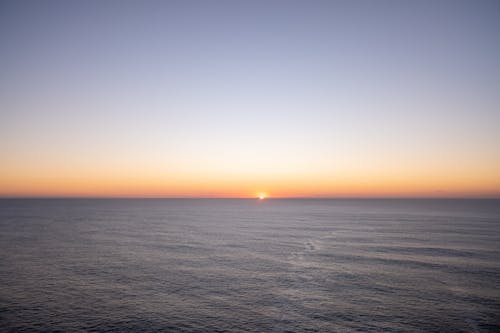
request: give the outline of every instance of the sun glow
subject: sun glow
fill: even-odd
[[[258,199],[261,200],[265,199],[267,196],[267,194],[265,193],[259,193],[258,195]]]

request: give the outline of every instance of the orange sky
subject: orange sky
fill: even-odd
[[[118,134],[99,142],[86,139],[88,133],[71,133],[49,134],[36,137],[19,138],[17,142],[0,141],[4,159],[0,165],[0,197],[22,196],[159,197],[255,197],[262,191],[273,197],[500,197],[500,154],[492,149],[497,145],[491,141],[489,149],[477,149],[477,143],[458,145],[440,141],[412,146],[404,137],[388,142],[375,135],[375,140],[335,142],[336,140],[298,143],[292,140],[276,141],[262,134],[254,139],[237,137],[223,141],[206,140],[187,145],[180,140],[167,143],[146,137],[137,143],[138,137],[129,137]]]
[[[494,170],[483,170],[483,172],[471,172],[465,177],[463,171],[444,170],[440,172],[425,170],[414,170],[405,172],[372,170],[343,173],[336,171],[318,171],[311,173],[257,173],[251,174],[194,172],[188,173],[161,172],[150,170],[138,170],[102,169],[91,171],[87,169],[61,169],[47,170],[27,167],[6,171],[4,166],[0,177],[0,195],[5,197],[30,196],[64,196],[77,197],[81,196],[96,197],[106,196],[113,197],[255,197],[264,192],[270,197],[499,197],[500,179]]]

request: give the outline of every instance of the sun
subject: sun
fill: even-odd
[[[258,195],[258,199],[261,200],[265,199],[267,196],[267,194],[265,193],[259,193]]]

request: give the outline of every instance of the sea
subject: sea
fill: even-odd
[[[0,332],[500,332],[500,200],[473,199],[101,199],[1,199],[0,204]]]

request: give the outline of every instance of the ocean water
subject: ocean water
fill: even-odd
[[[123,332],[128,331],[145,332],[500,332],[500,200],[299,200],[157,199],[89,200],[76,199],[14,200],[0,200],[0,332]]]

